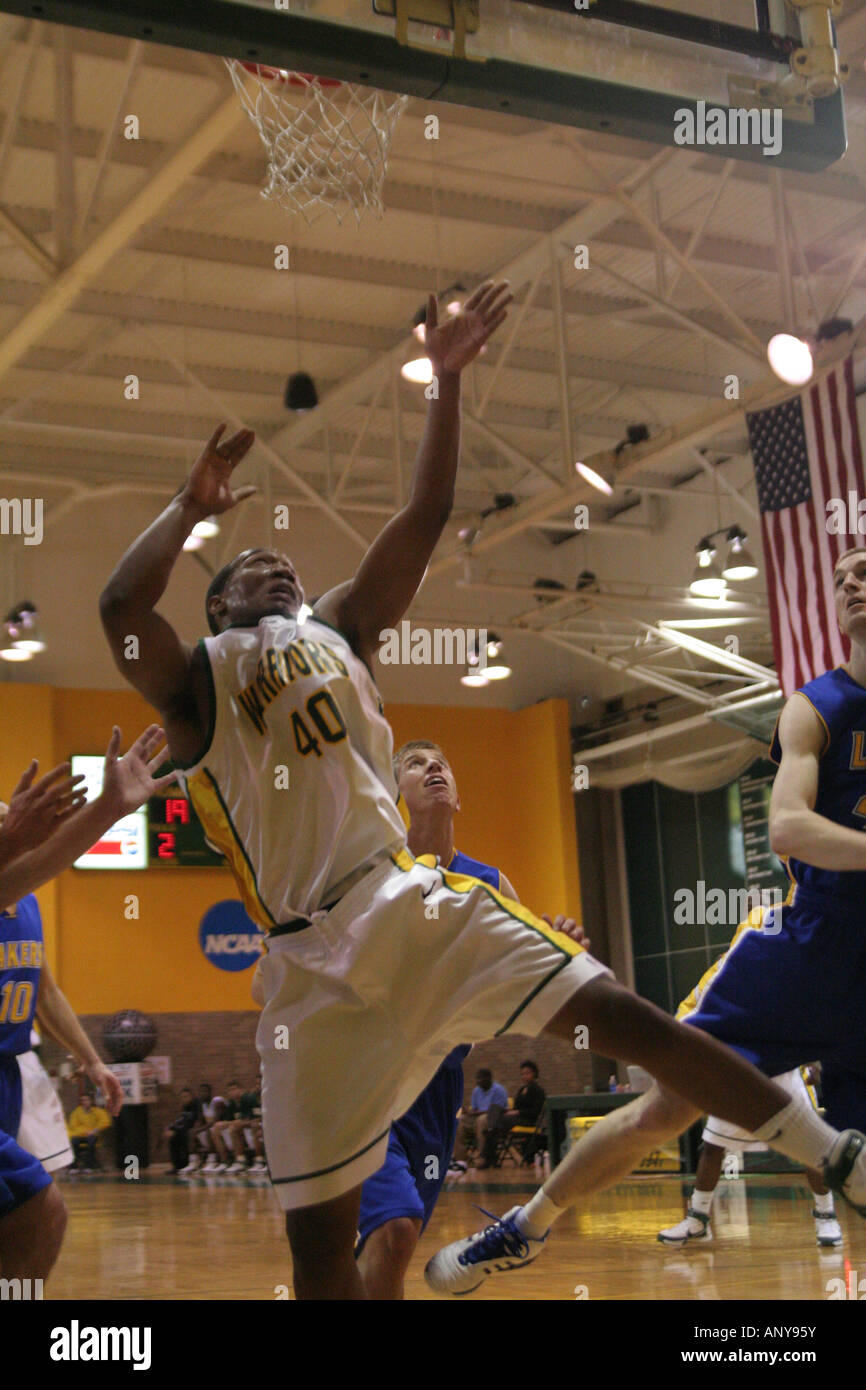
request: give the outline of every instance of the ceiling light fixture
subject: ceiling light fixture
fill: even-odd
[[[715,562],[716,551],[709,537],[703,537],[696,548],[697,565],[694,571],[690,585],[690,592],[693,596],[708,598],[721,598],[725,591],[725,583],[720,568]]]
[[[220,527],[215,517],[211,516],[196,523],[193,528],[191,534],[203,540],[213,539],[220,533]]]
[[[47,649],[41,634],[37,609],[32,602],[25,600],[10,611],[4,620],[7,636],[15,650],[25,653],[26,657],[41,653]],[[13,660],[22,658],[13,656]]]
[[[609,497],[614,493],[614,485],[605,476],[579,460],[575,465],[575,469],[582,478],[593,487]]]
[[[788,333],[778,333],[771,338],[767,347],[767,355],[770,366],[778,378],[788,385],[797,386],[805,385],[812,377],[814,370],[814,362],[812,346],[808,340]]]
[[[415,384],[427,385],[433,380],[432,364],[429,358],[423,357],[408,361],[401,367],[401,374],[403,378]]]
[[[739,526],[732,526],[726,535],[729,548],[728,556],[722,571],[723,577],[727,580],[736,582],[743,581],[756,577],[759,572],[758,567],[750,551],[746,548],[745,543],[748,538]]]

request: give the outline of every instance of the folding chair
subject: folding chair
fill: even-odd
[[[546,1146],[544,1126],[544,1111],[535,1126],[514,1125],[511,1129],[502,1131],[497,1145],[494,1162],[495,1166],[500,1166],[509,1157],[518,1167],[531,1162],[535,1152],[540,1150]]]

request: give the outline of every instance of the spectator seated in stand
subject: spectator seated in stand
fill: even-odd
[[[242,1092],[239,1081],[233,1080],[227,1087],[227,1101],[221,1118],[212,1125],[210,1132],[218,1158],[217,1171],[226,1171],[232,1174],[249,1171],[265,1172],[260,1115],[261,1106],[260,1097],[255,1091]],[[245,1147],[250,1147],[253,1160],[248,1169]]]
[[[503,1115],[508,1105],[508,1096],[503,1086],[493,1080],[492,1072],[488,1069],[480,1069],[477,1074],[475,1087],[472,1092],[470,1108],[463,1109],[454,1155],[453,1167],[465,1166],[470,1148],[474,1143],[480,1153],[480,1159],[474,1161],[474,1168],[485,1169],[493,1163]]]
[[[67,1124],[75,1159],[70,1171],[92,1172],[101,1168],[96,1156],[96,1150],[100,1134],[111,1126],[111,1118],[103,1108],[95,1105],[91,1095],[86,1092],[81,1095],[79,1104],[72,1112],[68,1119]]]
[[[168,1139],[172,1165],[171,1172],[175,1174],[186,1171],[190,1161],[189,1150],[189,1142],[190,1132],[202,1122],[201,1101],[194,1096],[191,1088],[183,1088],[180,1093],[181,1109],[177,1117],[163,1132]]]
[[[519,1152],[523,1162],[530,1163],[535,1153],[545,1147],[537,1129],[544,1110],[546,1094],[538,1082],[538,1067],[534,1061],[526,1060],[521,1065],[520,1070],[522,1083],[514,1098],[513,1107],[508,1109],[502,1117],[502,1129],[506,1132],[517,1131],[514,1135],[515,1141],[519,1141]]]
[[[212,1125],[221,1119],[226,1102],[224,1097],[213,1095],[212,1087],[207,1083],[201,1083],[199,1087],[199,1100],[201,1107],[201,1119],[194,1125],[189,1134],[190,1145],[192,1152],[188,1165],[183,1171],[188,1174],[200,1169],[207,1172],[224,1171],[219,1165],[219,1159],[213,1143],[211,1132]],[[208,1157],[202,1169],[200,1153],[196,1150],[202,1150]]]

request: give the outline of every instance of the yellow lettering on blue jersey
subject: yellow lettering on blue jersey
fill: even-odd
[[[852,732],[852,752],[849,766],[851,770],[866,770],[866,751],[864,751],[864,742],[866,742],[866,733],[863,731],[856,730]]]
[[[41,967],[44,957],[44,947],[42,942],[34,940],[24,941],[0,941],[0,970],[18,968],[37,969]]]

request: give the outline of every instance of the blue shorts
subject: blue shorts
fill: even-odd
[[[824,1067],[823,1097],[828,1122],[835,1126],[863,1128],[866,1123],[866,912],[863,907],[797,889],[794,903],[766,912],[761,926],[743,924],[725,955],[709,970],[678,1012],[679,1018],[726,1043],[770,1077],[819,1059]]]
[[[0,1056],[0,1218],[21,1205],[51,1183],[52,1179],[39,1161],[20,1147],[15,1140],[21,1118],[21,1080],[17,1057]]]
[[[421,1220],[422,1232],[429,1221],[444,1182],[453,1153],[457,1130],[457,1110],[462,1101],[463,1089],[462,1061],[470,1048],[460,1046],[450,1054],[425,1090],[406,1114],[392,1124],[384,1165],[363,1183],[359,1219],[359,1239],[354,1252],[358,1255],[370,1234],[388,1221],[403,1217]]]

